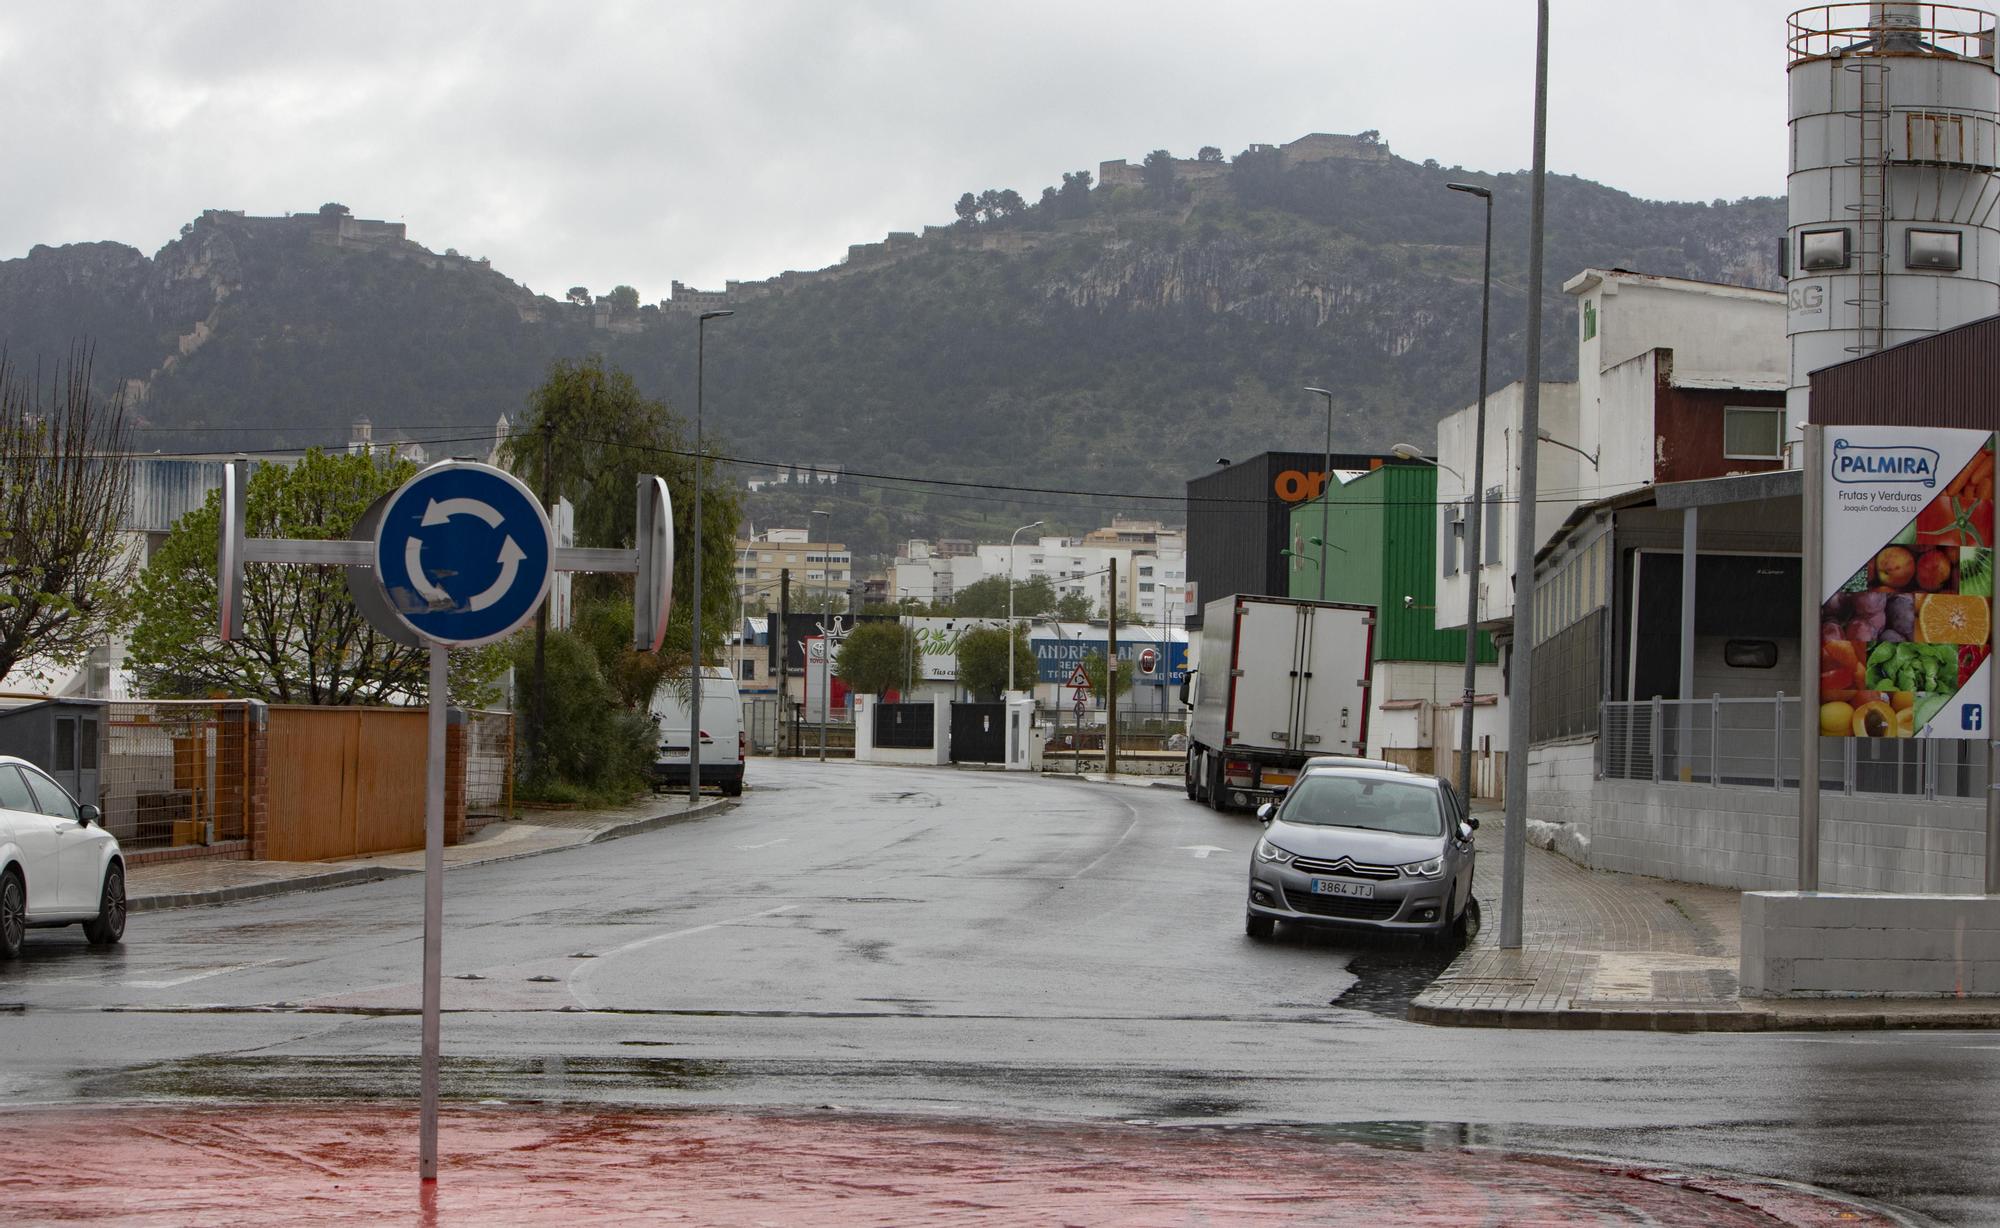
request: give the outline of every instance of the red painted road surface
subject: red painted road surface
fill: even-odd
[[[0,1112],[0,1221],[12,1226],[100,1222],[124,1225],[416,1224],[983,1225],[1436,1225],[1643,1224],[1711,1227],[1896,1223],[1866,1207],[1782,1185],[1489,1151],[1382,1146],[1273,1132],[979,1123],[827,1113],[798,1116],[598,1110],[575,1106],[463,1107],[446,1112],[441,1133],[442,1179],[429,1198],[416,1181],[416,1114],[396,1106],[303,1104],[240,1107],[149,1107]]]

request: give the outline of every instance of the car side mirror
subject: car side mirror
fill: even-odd
[[[94,823],[101,825],[102,821],[102,811],[96,804],[81,804],[79,808],[79,822],[86,827]]]
[[[1459,836],[1462,841],[1470,841],[1474,830],[1477,825],[1476,822],[1470,821],[1459,824]]]
[[[1478,830],[1480,826],[1480,820],[1475,816],[1468,816],[1466,821],[1469,827],[1473,830]]]
[[[1275,803],[1267,801],[1261,804],[1256,811],[1256,816],[1260,821],[1268,824],[1274,816],[1276,808]]]

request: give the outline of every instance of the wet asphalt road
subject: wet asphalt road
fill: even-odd
[[[444,1045],[451,1096],[677,1105],[826,1106],[1007,1118],[1285,1124],[1352,1138],[1426,1136],[1753,1173],[1863,1194],[1958,1223],[2000,1223],[2000,1038],[1981,1032],[1701,1036],[1444,1030],[1390,1017],[1437,959],[1405,943],[1301,935],[1255,944],[1241,930],[1244,866],[1259,827],[1247,816],[1218,816],[1169,792],[945,771],[756,761],[744,805],[725,815],[568,852],[454,871],[448,876]],[[340,890],[136,917],[122,949],[91,952],[75,931],[33,932],[25,958],[0,968],[0,1100],[15,1105],[143,1096],[330,1097],[413,1094],[421,884],[404,878]]]

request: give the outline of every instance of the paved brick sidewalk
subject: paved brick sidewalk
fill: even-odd
[[[1522,948],[1502,951],[1498,945],[1502,866],[1500,815],[1484,813],[1476,891],[1483,905],[1483,933],[1409,1008],[1413,1021],[1460,1026],[1715,1031],[1905,1027],[2000,1027],[2000,1005],[1976,1000],[1740,1000],[1737,981],[1740,951],[1739,892],[1588,869],[1555,852],[1528,847]]]
[[[410,851],[328,861],[294,862],[200,859],[134,866],[128,876],[129,907],[135,912],[230,902],[296,891],[325,889],[423,872],[423,851]],[[521,819],[491,822],[470,840],[443,850],[446,868],[524,857],[635,834],[710,814],[731,804],[725,799],[709,796],[691,811],[685,792],[649,798],[627,807],[564,811],[528,810]]]

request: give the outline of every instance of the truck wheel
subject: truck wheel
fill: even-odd
[[[1199,754],[1190,748],[1184,764],[1184,781],[1186,796],[1191,800],[1200,800],[1200,789],[1198,781],[1199,764]]]

